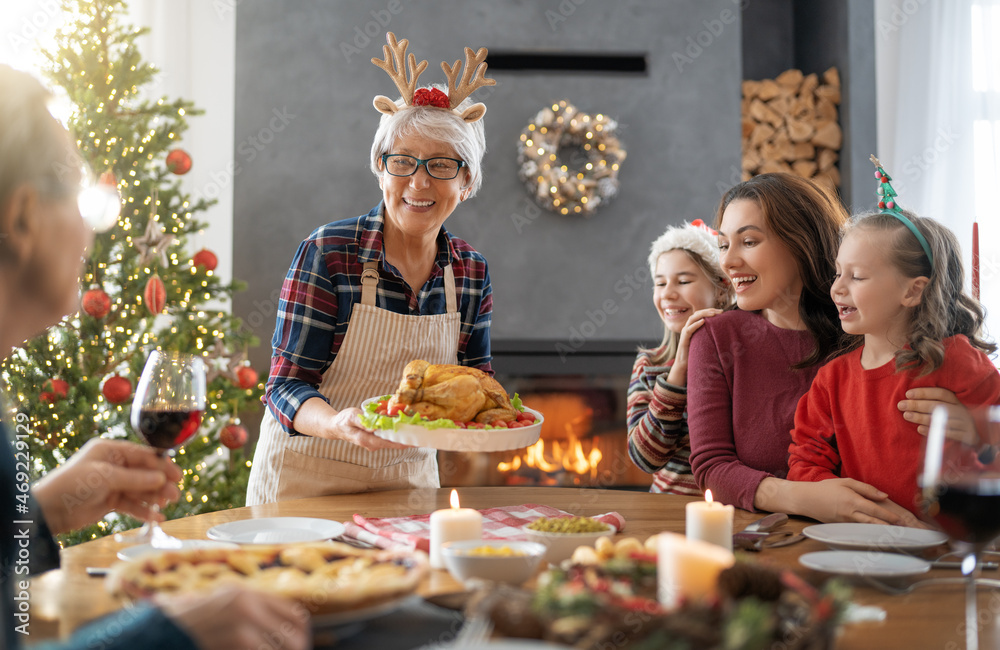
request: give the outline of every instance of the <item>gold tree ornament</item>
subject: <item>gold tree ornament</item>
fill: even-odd
[[[133,245],[139,253],[139,264],[147,266],[158,258],[162,267],[167,268],[169,264],[167,248],[175,242],[177,238],[171,234],[167,234],[157,219],[159,198],[158,192],[155,188],[151,197],[151,213],[144,234],[133,241]]]
[[[417,80],[428,64],[425,59],[418,64],[413,53],[407,54],[408,39],[397,40],[393,32],[387,32],[387,45],[383,46],[384,59],[372,58],[372,63],[385,71],[400,91],[404,106],[400,107],[388,97],[381,95],[374,97],[373,104],[379,112],[389,115],[413,106],[433,106],[450,110],[469,124],[482,119],[486,112],[486,106],[479,102],[459,112],[458,107],[472,92],[482,87],[496,85],[496,80],[485,76],[487,68],[486,59],[488,50],[484,47],[475,52],[469,47],[465,48],[464,72],[461,60],[457,60],[451,65],[442,61],[441,66],[449,82],[449,91],[447,95],[435,88],[424,88],[417,90]]]

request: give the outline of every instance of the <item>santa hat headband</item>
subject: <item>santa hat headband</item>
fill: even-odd
[[[668,228],[662,235],[653,242],[648,260],[651,274],[655,275],[656,265],[660,255],[671,250],[682,249],[690,252],[700,257],[708,267],[712,269],[721,277],[723,274],[720,267],[720,259],[716,232],[707,227],[701,219],[697,219],[693,223]]]
[[[485,77],[487,48],[483,47],[476,52],[466,46],[464,72],[461,60],[457,60],[450,67],[446,61],[440,64],[449,82],[447,94],[435,88],[417,88],[417,80],[428,65],[426,59],[417,64],[414,54],[407,55],[408,39],[397,41],[393,32],[387,32],[387,45],[383,46],[384,59],[372,58],[372,63],[384,70],[394,82],[401,93],[404,106],[400,107],[390,98],[381,95],[374,97],[373,104],[380,113],[391,115],[408,107],[428,105],[450,110],[468,123],[476,122],[486,114],[485,104],[477,103],[462,111],[458,110],[459,105],[473,92],[482,86],[492,86],[496,84],[495,79]]]

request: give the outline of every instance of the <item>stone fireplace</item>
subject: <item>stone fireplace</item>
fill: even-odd
[[[510,393],[518,393],[525,405],[542,413],[545,417],[539,441],[526,449],[482,453],[438,452],[442,486],[517,485],[610,488],[646,490],[652,479],[632,464],[627,451],[626,396],[635,346],[630,343],[593,345],[571,357],[548,353],[553,349],[552,343],[520,341],[494,344],[496,377]]]

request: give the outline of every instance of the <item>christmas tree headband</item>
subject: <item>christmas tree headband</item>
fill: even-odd
[[[487,49],[483,47],[474,53],[470,47],[465,48],[465,70],[459,80],[460,59],[451,66],[442,61],[441,66],[449,82],[449,91],[447,95],[438,89],[430,88],[416,89],[417,80],[428,64],[426,59],[417,64],[414,54],[406,54],[408,39],[397,41],[394,33],[388,32],[386,36],[388,44],[383,46],[384,59],[371,58],[372,63],[386,71],[401,93],[404,106],[399,108],[390,98],[381,95],[374,97],[373,104],[380,113],[391,115],[408,107],[429,105],[451,110],[468,123],[476,122],[486,114],[485,104],[477,103],[462,111],[456,110],[462,101],[480,87],[496,85],[495,79],[485,77]]]
[[[896,201],[897,194],[890,184],[892,179],[885,171],[881,163],[874,155],[870,155],[870,160],[876,166],[875,177],[880,181],[876,192],[879,196],[878,207],[881,214],[886,214],[894,217],[910,230],[917,239],[926,255],[932,268],[934,264],[933,257],[929,243],[913,222],[903,214],[901,209]]]

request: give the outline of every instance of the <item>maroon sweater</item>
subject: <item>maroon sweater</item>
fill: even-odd
[[[788,470],[787,462],[796,405],[809,388],[820,366],[795,371],[789,367],[810,354],[815,344],[810,332],[777,328],[757,313],[734,310],[705,320],[705,324],[692,338],[689,355],[688,386],[688,421],[692,469],[701,489],[711,489],[715,500],[752,511],[756,489],[763,479],[770,476],[784,478]]]

